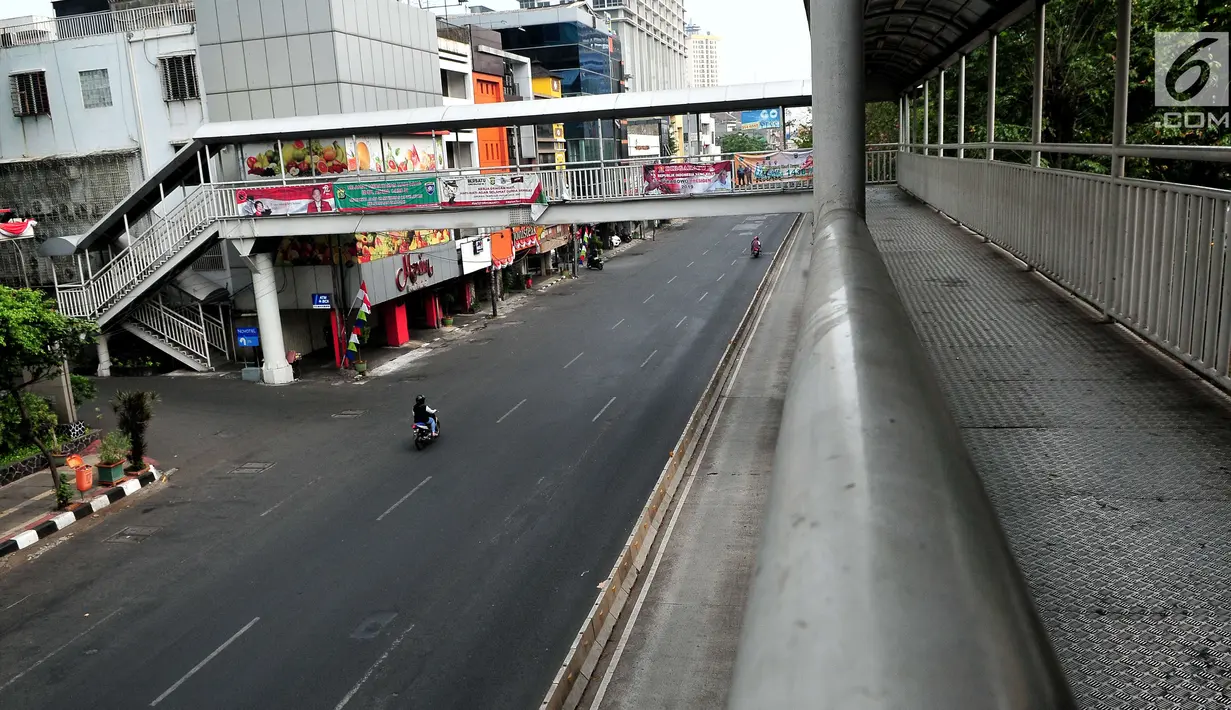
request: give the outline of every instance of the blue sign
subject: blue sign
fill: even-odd
[[[782,121],[779,108],[755,111],[741,111],[741,129],[746,130],[756,130],[782,127]]]
[[[236,334],[239,347],[251,347],[255,348],[260,346],[259,331],[257,327],[236,327]]]
[[[317,294],[312,294],[312,305],[313,309],[328,309],[332,308],[331,298],[331,294],[323,293],[319,293]]]

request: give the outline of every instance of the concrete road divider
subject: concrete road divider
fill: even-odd
[[[738,353],[747,337],[770,284],[781,273],[788,244],[797,236],[806,217],[801,214],[796,217],[755,292],[686,426],[667,462],[627,541],[576,637],[539,710],[574,710],[581,700],[590,679],[644,565],[668,509],[729,379],[733,372]]]

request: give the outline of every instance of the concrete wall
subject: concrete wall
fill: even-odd
[[[441,106],[440,66],[434,14],[394,0],[197,0],[198,29],[201,47],[201,71],[212,121],[239,120]]]

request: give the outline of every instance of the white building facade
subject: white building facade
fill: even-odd
[[[721,37],[715,35],[702,33],[697,26],[689,26],[690,32],[687,38],[688,71],[691,87],[704,88],[718,85],[722,83],[721,67]]]
[[[688,79],[688,71],[683,0],[592,0],[593,8],[608,19],[623,48],[626,73],[626,86],[628,91],[652,91],[686,88]]]

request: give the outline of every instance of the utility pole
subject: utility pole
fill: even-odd
[[[493,266],[491,269],[490,287],[492,307],[492,318],[498,318],[498,308],[497,285],[498,280],[497,273],[497,268]]]

